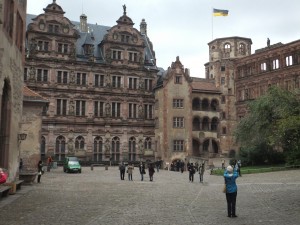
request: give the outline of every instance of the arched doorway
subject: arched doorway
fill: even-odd
[[[11,103],[10,99],[11,93],[11,88],[8,80],[4,80],[4,84],[1,95],[2,95],[1,100],[0,131],[0,167],[4,168],[8,168],[9,143],[10,133],[10,129],[9,131],[10,126],[11,108]]]
[[[218,143],[214,140],[212,140],[212,150],[214,154],[217,154],[219,151]]]
[[[200,156],[200,142],[198,140],[194,139],[192,141],[193,155],[196,156]]]

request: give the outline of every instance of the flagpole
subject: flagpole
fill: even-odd
[[[213,13],[213,7],[212,9],[212,13],[211,11],[212,15],[211,13],[212,17],[212,41],[213,39],[213,16],[214,18]]]

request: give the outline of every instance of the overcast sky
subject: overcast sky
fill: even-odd
[[[148,36],[152,42],[156,53],[157,66],[167,69],[178,55],[184,67],[190,69],[191,76],[198,77],[205,77],[205,71],[204,65],[208,60],[208,43],[214,39],[223,37],[238,36],[252,39],[252,54],[257,49],[265,47],[267,39],[269,37],[272,45],[279,42],[287,43],[300,39],[300,0],[56,0],[56,3],[62,7],[65,12],[65,16],[74,21],[79,21],[79,16],[83,13],[87,15],[88,23],[98,24],[108,26],[112,26],[116,25],[116,21],[123,13],[122,5],[126,4],[127,10],[127,14],[135,23],[134,27],[139,30],[140,21],[144,18],[147,23],[147,32]],[[27,0],[27,13],[36,15],[44,13],[43,9],[54,0]],[[229,10],[229,15],[226,17],[212,17],[212,8]]]

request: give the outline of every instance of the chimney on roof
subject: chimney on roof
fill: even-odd
[[[147,36],[147,22],[146,24],[145,19],[142,19],[141,23],[140,24],[140,30],[141,34],[143,34]]]
[[[87,16],[84,14],[83,13],[80,17],[80,31],[83,32],[88,32],[87,20]]]

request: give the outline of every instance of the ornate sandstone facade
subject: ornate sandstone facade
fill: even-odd
[[[72,22],[64,16],[64,10],[54,1],[45,8],[44,13],[37,16],[28,15],[27,40],[28,49],[24,77],[27,86],[45,98],[49,100],[49,106],[44,109],[43,122],[41,134],[41,152],[42,158],[50,154],[60,161],[67,155],[75,155],[86,161],[115,161],[128,160],[137,161],[144,157],[145,150],[150,157],[154,158],[154,94],[152,89],[156,82],[156,75],[158,70],[155,64],[155,55],[152,44],[147,36],[145,20],[141,24],[141,32],[134,28],[132,20],[127,15],[125,5],[123,9],[123,15],[117,20],[117,24],[112,27],[87,24],[87,18],[84,14],[80,16],[80,23]]]

